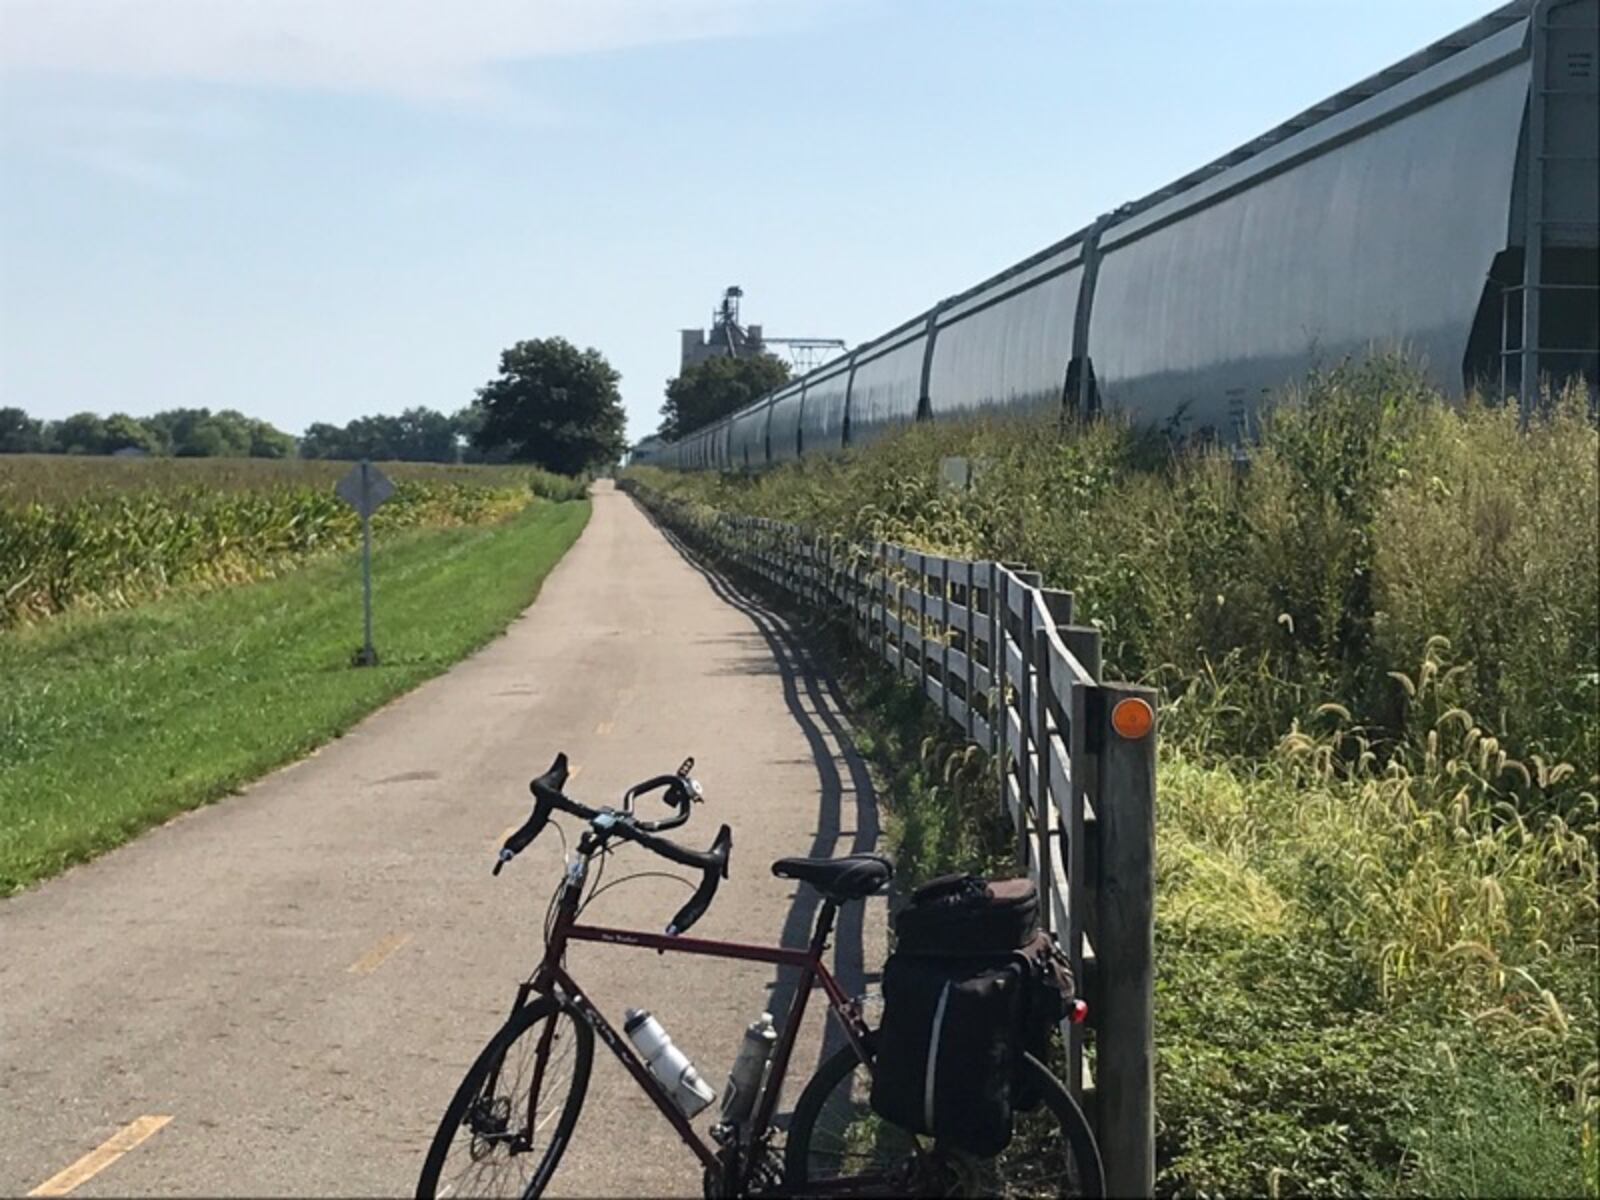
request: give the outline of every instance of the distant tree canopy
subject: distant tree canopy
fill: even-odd
[[[40,453],[45,449],[43,422],[29,417],[23,409],[12,407],[0,408],[0,453]]]
[[[295,450],[294,439],[268,423],[250,418],[235,410],[212,411],[206,408],[192,409],[179,408],[157,413],[141,422],[155,437],[155,445],[144,447],[154,453],[185,457],[259,457],[274,458],[293,457]]]
[[[128,414],[116,413],[106,418],[102,430],[101,453],[112,453],[125,450],[136,450],[148,454],[158,453],[160,449],[156,435],[143,423]]]
[[[308,428],[300,444],[300,457],[350,460],[364,458],[389,461],[457,462],[461,457],[462,421],[426,407],[415,407],[395,416],[380,415],[358,418],[341,428],[325,423],[315,423]]]
[[[423,407],[412,408],[397,416],[365,416],[340,427],[324,423],[313,424],[300,441],[269,424],[233,410],[171,409],[138,419],[120,412],[106,417],[87,411],[51,423],[34,418],[18,407],[0,408],[0,452],[99,455],[135,451],[157,456],[202,457],[315,458],[450,462],[486,460],[484,454],[462,443],[481,426],[481,416],[469,407],[452,416]]]
[[[175,408],[141,418],[118,412],[105,417],[87,410],[54,422],[33,418],[20,407],[0,407],[0,454],[44,453],[98,455],[133,452],[173,457],[245,457],[438,462],[442,463],[528,461],[571,476],[618,462],[625,448],[624,415],[617,387],[620,376],[596,349],[581,350],[560,337],[520,342],[501,353],[501,376],[478,390],[476,401],[452,414],[415,406],[397,415],[362,416],[341,426],[314,422],[298,440],[271,425],[231,409]]]
[[[686,369],[666,385],[666,401],[661,410],[663,418],[660,434],[672,441],[715,421],[789,381],[790,371],[786,363],[768,353],[740,358],[721,355],[710,358]]]
[[[562,337],[521,341],[501,352],[500,376],[481,387],[473,406],[479,423],[472,435],[474,445],[481,453],[529,463],[569,476],[617,463],[625,448],[625,416],[617,386],[621,376],[596,349],[579,349]]]
[[[139,418],[118,412],[104,418],[87,410],[52,423],[33,418],[18,407],[0,408],[0,453],[45,453],[103,455],[132,451],[148,454],[184,457],[293,457],[296,440],[266,422],[253,419],[233,410],[174,409]]]

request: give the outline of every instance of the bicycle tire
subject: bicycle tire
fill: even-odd
[[[515,1012],[481,1050],[451,1099],[428,1151],[417,1186],[417,1200],[431,1200],[438,1191],[440,1179],[464,1122],[481,1120],[510,1122],[510,1114],[500,1119],[495,1109],[497,1096],[488,1096],[487,1113],[479,1095],[493,1076],[497,1088],[501,1071],[523,1036],[546,1021],[568,1020],[574,1037],[569,1088],[558,1120],[531,1179],[521,1188],[520,1195],[529,1200],[542,1194],[565,1152],[584,1101],[592,1067],[594,1034],[592,1026],[574,1007],[542,996]],[[471,1130],[467,1153],[474,1163],[482,1163],[503,1150],[508,1161],[538,1149],[514,1150],[507,1135]],[[452,1184],[451,1196],[469,1195]],[[502,1195],[506,1192],[497,1188],[485,1194]],[[520,1075],[510,1084],[513,1089],[521,1080]]]
[[[1061,1137],[1073,1169],[1061,1173],[1054,1195],[1097,1197],[1104,1196],[1104,1174],[1097,1144],[1083,1112],[1063,1083],[1037,1058],[1024,1054],[1022,1067],[1042,1100],[1037,1112],[1048,1112],[1059,1123]],[[803,1090],[790,1123],[784,1161],[786,1194],[803,1197],[814,1180],[812,1139],[825,1105],[836,1098],[840,1085],[850,1082],[858,1067],[866,1065],[849,1044],[825,1060]],[[926,1174],[918,1174],[908,1161],[897,1179],[863,1179],[863,1188],[848,1190],[850,1195],[961,1195],[963,1191],[937,1191]],[[909,1147],[918,1146],[917,1158],[926,1155],[931,1139],[918,1138],[872,1116]],[[997,1190],[992,1179],[977,1185],[974,1194],[1040,1194],[1027,1191]],[[829,1192],[837,1195],[850,1176],[830,1176]]]

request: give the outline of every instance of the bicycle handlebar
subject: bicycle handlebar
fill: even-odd
[[[642,822],[633,817],[631,811],[596,810],[567,797],[562,790],[568,777],[568,759],[560,752],[547,773],[529,782],[536,804],[527,821],[506,839],[491,873],[498,875],[502,867],[530,844],[544,828],[553,809],[587,820],[601,835],[621,837],[677,864],[702,870],[702,882],[666,928],[669,935],[685,933],[705,912],[714,898],[720,879],[727,878],[732,839],[730,826],[722,825],[708,852],[692,851],[656,834],[660,831],[676,827],[687,821],[691,802],[699,791],[684,774],[693,761],[686,762],[679,775],[659,776],[629,789],[624,799],[630,808],[634,798],[666,786],[669,790],[668,802],[678,807],[678,815],[661,822]]]

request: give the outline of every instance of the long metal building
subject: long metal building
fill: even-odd
[[[987,410],[1109,412],[1229,439],[1243,436],[1258,400],[1318,366],[1383,349],[1402,349],[1424,364],[1435,384],[1453,396],[1475,386],[1520,395],[1523,380],[1576,375],[1600,380],[1600,0],[1517,0],[1290,119],[1252,141],[921,314],[716,424],[634,459],[683,468],[745,469],[865,443],[907,423]]]

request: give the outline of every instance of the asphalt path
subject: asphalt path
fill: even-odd
[[[831,688],[781,621],[681,553],[626,496],[600,484],[587,531],[550,576],[538,601],[484,651],[380,711],[322,751],[213,806],[179,818],[112,853],[0,904],[0,1194],[24,1194],[47,1183],[70,1195],[407,1195],[437,1121],[465,1068],[501,1019],[540,948],[540,920],[561,868],[561,843],[548,833],[496,879],[489,872],[494,848],[530,806],[525,783],[563,749],[576,769],[567,791],[590,804],[613,802],[627,785],[695,755],[708,799],[675,837],[703,848],[723,821],[735,831],[731,873],[696,936],[804,945],[816,895],[770,874],[776,856],[844,854],[878,845],[877,803]],[[772,967],[585,944],[569,954],[569,969],[617,1026],[627,1006],[648,1007],[719,1089],[747,1023],[777,998]],[[598,1040],[594,1076],[578,1131],[552,1189],[563,1195],[700,1195],[698,1163]],[[606,892],[587,915],[598,922],[659,930],[687,895],[679,883],[647,877]],[[884,901],[847,909],[832,964],[849,989],[869,987],[884,952]],[[784,1109],[821,1053],[821,1006],[812,1007]],[[631,847],[608,867],[613,877],[662,864]]]

